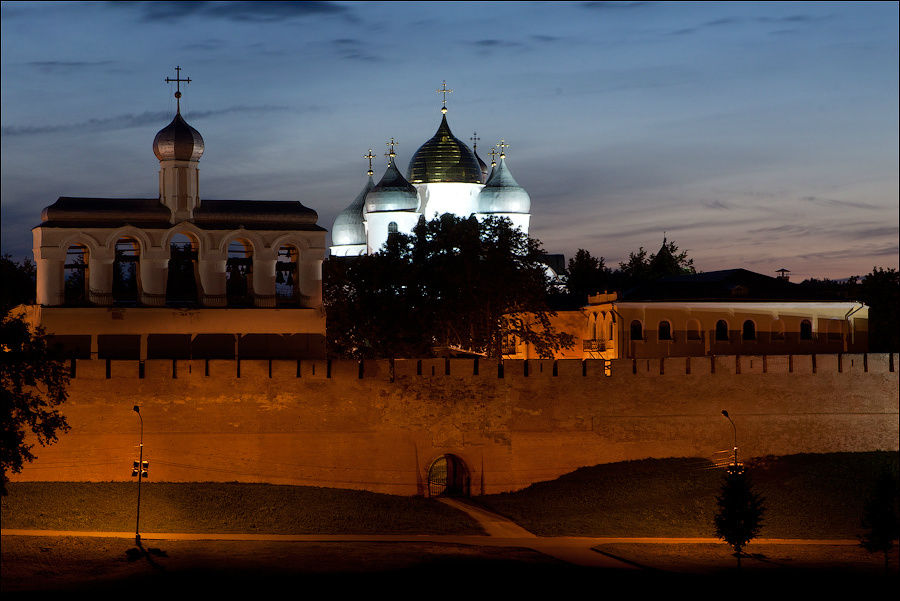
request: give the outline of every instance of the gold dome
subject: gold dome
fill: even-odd
[[[198,161],[204,152],[204,140],[197,130],[190,126],[182,117],[179,110],[171,123],[157,133],[153,143],[153,149],[155,154],[160,161],[169,160]]]
[[[445,114],[436,134],[419,148],[410,161],[407,178],[410,183],[415,184],[438,182],[483,183],[481,168],[473,152],[468,146],[453,135],[447,123]]]

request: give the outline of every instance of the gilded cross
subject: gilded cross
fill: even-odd
[[[502,159],[506,158],[505,149],[509,147],[509,144],[505,142],[505,140],[501,138],[499,143],[497,145],[498,148],[500,148],[500,158]]]
[[[448,93],[452,93],[452,89],[447,88],[445,79],[443,80],[441,89],[436,90],[437,93],[441,93],[443,97],[442,103],[442,107],[441,112],[446,113],[447,112],[446,103]]]
[[[496,166],[496,162],[495,158],[497,154],[499,154],[493,147],[490,152],[486,153],[491,157],[491,165],[492,167]]]
[[[473,132],[473,136],[469,140],[473,142],[473,149],[477,149],[477,142],[480,141],[480,137],[477,136],[477,132]]]
[[[374,174],[373,169],[373,165],[372,160],[377,157],[373,153],[371,147],[363,158],[368,160],[369,164],[368,175],[371,176]]]
[[[177,111],[180,115],[180,99],[182,95],[180,91],[180,82],[189,83],[192,81],[189,77],[185,79],[180,78],[180,71],[183,69],[179,66],[175,66],[176,74],[176,78],[172,79],[173,78],[166,77],[165,82],[168,83],[176,82],[176,91],[175,96],[177,103]]]
[[[393,162],[393,159],[396,155],[394,151],[394,147],[399,145],[399,143],[395,142],[394,138],[392,137],[389,142],[386,143],[387,146],[389,146],[389,151],[384,155],[389,158],[389,162]]]

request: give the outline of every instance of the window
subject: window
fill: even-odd
[[[756,339],[756,330],[755,323],[751,320],[747,320],[743,323],[742,332],[742,339],[745,341],[751,341]]]
[[[633,341],[638,341],[643,340],[643,333],[641,321],[635,320],[631,322],[630,329],[630,339]]]
[[[139,296],[139,265],[140,257],[139,246],[136,241],[128,238],[122,238],[116,242],[113,269],[112,293],[114,301],[118,304],[126,304],[137,303]]]
[[[167,284],[165,294],[165,302],[178,305],[189,305],[196,304],[198,299],[197,272],[197,245],[191,238],[184,234],[179,233],[172,236],[170,243],[170,256],[168,264]],[[152,298],[148,297],[145,299],[152,302]]]
[[[672,335],[671,325],[669,321],[660,321],[658,327],[658,340],[662,340],[669,341],[673,340]]]
[[[718,320],[716,324],[715,337],[717,341],[729,341],[729,334],[728,323],[724,320]]]
[[[79,305],[87,303],[88,296],[87,292],[89,279],[87,274],[88,262],[88,248],[83,245],[72,245],[67,250],[64,266],[64,286],[63,303],[71,305]]]
[[[228,249],[228,256],[226,264],[226,294],[228,306],[249,306],[253,304],[252,274],[253,264],[253,249],[251,243],[240,240],[230,242]]]
[[[394,234],[398,233],[398,226],[396,222],[390,222],[388,225],[388,234]]]
[[[299,254],[298,249],[293,246],[281,246],[277,252],[276,269],[276,303],[280,306],[290,306],[298,303],[299,299],[299,279],[297,273],[297,261]]]
[[[812,340],[812,323],[809,319],[805,319],[801,321],[800,328],[800,340]]]

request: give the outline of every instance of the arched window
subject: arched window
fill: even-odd
[[[240,240],[230,242],[228,249],[228,257],[226,263],[226,287],[227,305],[232,306],[248,306],[253,304],[252,289],[253,250],[249,242]]]
[[[807,319],[803,319],[800,324],[800,340],[812,340],[812,322]]]
[[[137,304],[139,296],[139,264],[140,258],[139,245],[135,240],[128,238],[123,238],[116,241],[113,268],[113,276],[112,289],[113,301],[117,304]]]
[[[727,321],[723,320],[718,320],[716,324],[715,337],[717,341],[729,341],[729,330]]]
[[[276,270],[276,300],[278,305],[283,306],[294,305],[298,303],[299,299],[299,281],[297,269],[298,249],[292,246],[282,246],[278,251],[277,255]]]
[[[398,233],[398,227],[397,223],[392,221],[388,225],[388,234],[394,234]]]
[[[701,326],[699,321],[695,319],[690,319],[692,320],[688,320],[686,327],[686,336],[688,340],[692,341],[696,341],[701,340]]]
[[[670,341],[673,340],[672,335],[671,323],[668,321],[660,321],[658,327],[658,340]]]
[[[88,268],[89,258],[87,246],[78,244],[70,246],[67,250],[64,266],[64,303],[68,305],[82,305],[88,302]]]
[[[641,321],[635,320],[631,322],[630,329],[630,339],[633,341],[638,341],[643,340],[643,333]]]
[[[742,332],[742,339],[745,341],[749,341],[756,340],[756,328],[755,323],[751,320],[747,320],[743,323]]]
[[[169,260],[166,290],[166,302],[171,304],[186,305],[196,304],[198,299],[197,272],[197,245],[187,236],[183,234],[175,234],[170,241],[170,256]]]

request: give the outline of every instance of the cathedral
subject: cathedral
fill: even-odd
[[[435,134],[417,149],[411,160],[404,176],[396,164],[393,139],[389,142],[388,165],[377,184],[371,167],[374,156],[370,150],[366,157],[369,161],[368,181],[353,202],[337,216],[333,224],[331,254],[340,257],[356,256],[377,252],[392,233],[411,233],[421,216],[429,220],[446,213],[466,218],[472,215],[481,220],[490,216],[508,218],[513,225],[528,234],[531,205],[530,196],[514,179],[507,164],[505,150],[508,146],[503,140],[499,144],[499,161],[492,160],[491,171],[477,153],[477,136],[473,136],[473,149],[453,135],[447,120],[446,94],[452,91],[444,83],[438,92],[443,93],[442,118]],[[492,159],[497,153],[491,150]]]

